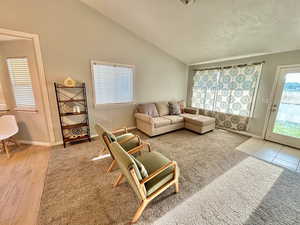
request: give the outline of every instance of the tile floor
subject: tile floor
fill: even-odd
[[[259,139],[253,138],[251,138],[237,147],[237,150],[244,152],[255,157],[271,163],[275,164],[300,173],[300,150],[296,149],[286,146],[271,142]]]

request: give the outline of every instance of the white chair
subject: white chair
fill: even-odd
[[[5,150],[8,158],[10,157],[8,146],[8,142],[12,142],[18,145],[17,141],[15,140],[13,136],[17,134],[19,130],[16,120],[14,115],[5,115],[0,117],[0,140],[2,144],[4,152]]]

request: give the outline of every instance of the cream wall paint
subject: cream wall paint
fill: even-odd
[[[261,61],[265,60],[266,62],[263,66],[262,74],[260,84],[258,90],[257,98],[253,117],[250,121],[249,126],[249,132],[255,135],[262,136],[264,131],[265,120],[267,116],[268,104],[271,100],[271,94],[276,74],[277,66],[284,65],[300,64],[300,50],[292,51],[280,53],[266,55],[235,60],[226,61],[217,63],[212,63],[208,64],[191,66],[189,67],[188,96],[188,104],[191,105],[192,88],[193,77],[194,73],[193,70],[197,68],[203,68],[215,66],[221,66],[241,64]]]
[[[2,59],[0,63],[4,66],[3,69],[3,73],[0,74],[0,78],[2,86],[6,104],[10,110],[9,113],[15,114],[18,124],[19,128],[18,139],[21,140],[28,141],[49,142],[49,137],[43,105],[42,98],[41,89],[38,75],[36,62],[36,58],[32,41],[22,40],[15,41],[8,41],[0,42],[0,47],[2,51]],[[37,107],[38,112],[15,111],[14,109],[15,103],[13,94],[6,63],[5,59],[10,57],[27,57],[32,80],[32,84],[34,88],[34,92],[35,100]]]
[[[128,125],[134,125],[133,112],[134,104],[124,105],[105,106],[94,108],[92,99],[92,86],[90,66],[90,60],[94,60],[135,65],[135,102],[144,102],[164,100],[185,99],[187,87],[187,66],[181,62],[165,53],[151,44],[139,38],[94,10],[76,0],[29,0],[25,1],[11,0],[2,0],[0,11],[0,27],[3,28],[38,34],[40,39],[47,83],[50,97],[56,140],[61,140],[61,138],[53,85],[53,81],[62,81],[65,77],[70,76],[77,80],[86,82],[87,86],[90,120],[102,122],[106,127],[111,128]],[[95,131],[92,126],[92,134]]]

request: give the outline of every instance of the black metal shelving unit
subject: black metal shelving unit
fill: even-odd
[[[65,148],[66,144],[80,141],[87,140],[91,141],[90,132],[88,112],[87,102],[86,89],[85,83],[78,84],[77,86],[72,87],[68,87],[58,83],[54,83],[56,96],[57,104],[59,115],[61,129],[61,133],[63,138],[63,144]],[[80,112],[74,112],[70,109],[74,106],[80,106]],[[72,117],[77,117],[76,120],[78,122],[71,122],[66,120],[66,118],[70,118]]]

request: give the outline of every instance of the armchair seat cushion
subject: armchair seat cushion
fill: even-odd
[[[168,125],[172,124],[170,123],[172,122],[168,119],[161,117],[155,117],[157,118],[153,118],[154,127],[157,128],[162,127]]]
[[[143,164],[149,175],[168,163],[172,161],[170,160],[161,154],[157,152],[148,152],[141,155],[142,156],[137,156],[137,159]],[[147,196],[151,195],[153,193],[165,184],[170,181],[174,178],[174,167],[169,167],[158,175],[144,184],[147,192]]]
[[[124,143],[119,144],[123,147],[123,149],[126,151],[128,151],[138,146],[139,146],[140,142],[138,138],[136,137]],[[127,133],[116,137],[117,142],[119,142],[129,138],[135,136],[135,135],[131,133]]]

